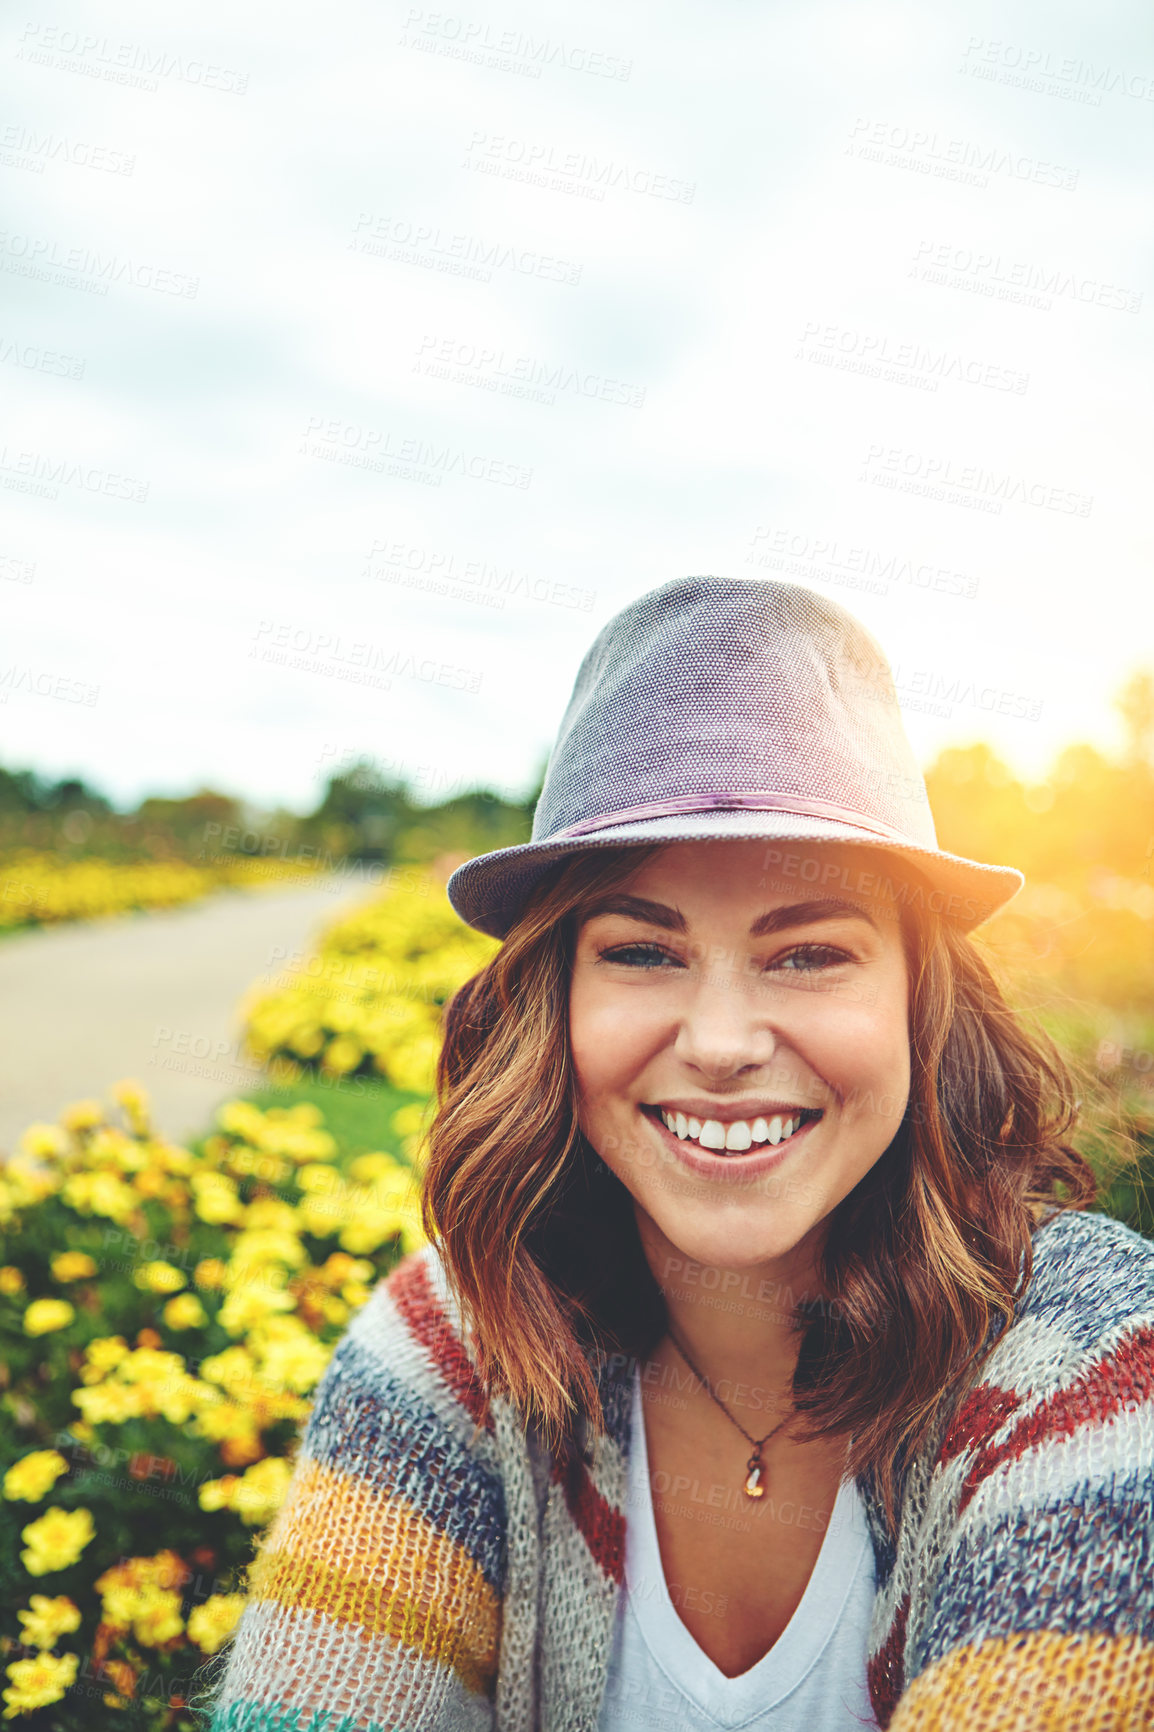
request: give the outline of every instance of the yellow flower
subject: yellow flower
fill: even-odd
[[[26,1155],[17,1153],[7,1161],[4,1171],[13,1203],[18,1207],[34,1206],[59,1189],[59,1175],[40,1167]]]
[[[358,1255],[375,1251],[387,1240],[402,1230],[402,1215],[395,1206],[381,1207],[371,1200],[372,1192],[364,1192],[362,1200],[354,1204],[349,1210],[349,1218],[340,1233],[338,1244],[347,1251]]]
[[[77,1131],[94,1128],[105,1122],[106,1116],[102,1101],[96,1098],[90,1097],[74,1103],[60,1114],[60,1123],[67,1129]]]
[[[323,1238],[336,1233],[344,1223],[347,1205],[345,1199],[312,1192],[303,1197],[297,1209],[302,1228],[314,1237]]]
[[[18,1267],[10,1265],[0,1266],[0,1293],[14,1295],[24,1290],[26,1284],[24,1275]]]
[[[205,1511],[215,1511],[231,1506],[231,1497],[238,1475],[227,1475],[222,1478],[203,1482],[199,1488],[198,1497],[200,1505]]]
[[[170,1173],[187,1176],[199,1168],[199,1159],[191,1151],[179,1145],[161,1142],[152,1144],[159,1159]]]
[[[162,1316],[166,1325],[174,1331],[203,1326],[207,1321],[207,1316],[198,1298],[192,1292],[185,1292],[169,1300],[163,1309]]]
[[[245,1335],[257,1323],[274,1313],[293,1309],[293,1298],[288,1292],[274,1290],[270,1285],[252,1283],[235,1289],[224,1302],[218,1315],[218,1321],[231,1335]]]
[[[345,1186],[343,1178],[332,1166],[311,1162],[300,1169],[297,1176],[300,1188],[307,1193],[327,1194],[343,1190]]]
[[[258,1134],[263,1124],[263,1116],[254,1103],[236,1100],[224,1103],[217,1109],[216,1122],[221,1128],[232,1135],[243,1138],[254,1132]]]
[[[330,1041],[325,1054],[324,1070],[341,1075],[347,1074],[356,1068],[364,1056],[364,1048],[360,1041],[348,1035],[340,1035]]]
[[[86,1362],[80,1373],[82,1382],[90,1384],[101,1380],[118,1364],[127,1357],[130,1351],[124,1338],[118,1335],[112,1337],[96,1338],[89,1342],[86,1351]]]
[[[373,1274],[373,1264],[368,1260],[355,1258],[343,1251],[332,1252],[317,1272],[326,1283],[334,1288],[340,1288],[347,1282],[368,1282]]]
[[[187,1632],[192,1641],[206,1653],[215,1653],[232,1632],[239,1620],[245,1604],[245,1595],[238,1593],[224,1595],[213,1595],[190,1613],[187,1624]]]
[[[152,1166],[137,1173],[134,1181],[136,1189],[141,1196],[150,1199],[165,1198],[170,1194],[171,1182],[166,1172],[158,1166]]]
[[[306,1330],[287,1339],[269,1341],[262,1351],[262,1373],[276,1384],[303,1394],[315,1385],[328,1363],[332,1349],[324,1345]]]
[[[307,1260],[307,1253],[296,1233],[277,1229],[245,1229],[234,1241],[232,1259],[235,1267],[277,1261],[297,1268]]]
[[[115,1173],[103,1170],[73,1173],[63,1185],[63,1195],[66,1202],[81,1214],[95,1213],[108,1217],[124,1227],[131,1222],[139,1207],[139,1199],[134,1190]]]
[[[80,1658],[74,1652],[58,1656],[43,1653],[36,1657],[17,1661],[8,1666],[7,1673],[13,1684],[2,1692],[7,1705],[2,1713],[4,1718],[11,1719],[62,1699],[75,1680]]]
[[[53,1159],[64,1153],[68,1146],[68,1138],[65,1131],[58,1125],[48,1122],[34,1122],[22,1132],[18,1145],[20,1152],[38,1159]]]
[[[134,1283],[147,1291],[158,1293],[173,1293],[186,1285],[186,1278],[183,1272],[168,1262],[160,1260],[147,1263],[135,1270],[133,1276]]]
[[[26,1333],[34,1337],[66,1328],[75,1318],[75,1310],[71,1303],[63,1299],[43,1298],[32,1301],[24,1312],[23,1326]]]
[[[292,1205],[278,1198],[260,1196],[248,1205],[245,1216],[245,1226],[247,1230],[257,1230],[288,1234],[295,1234],[297,1226],[296,1212]]]
[[[203,1408],[219,1400],[219,1393],[189,1374],[181,1355],[149,1347],[128,1351],[119,1337],[91,1344],[102,1349],[101,1358],[111,1360],[109,1375],[99,1382],[99,1366],[85,1365],[81,1371],[81,1381],[91,1386],[72,1391],[71,1398],[89,1423],[119,1423],[129,1418],[162,1415],[172,1424],[182,1425]],[[179,1299],[197,1303],[193,1294],[179,1295]]]
[[[119,1708],[128,1707],[128,1700],[134,1695],[138,1674],[129,1662],[120,1660],[105,1660],[104,1671],[120,1693],[119,1695],[105,1694],[102,1698],[106,1705]]]
[[[117,1374],[127,1382],[141,1384],[146,1383],[171,1382],[185,1373],[184,1360],[180,1354],[154,1347],[140,1347],[129,1353],[117,1366]]]
[[[391,1155],[383,1152],[371,1152],[356,1157],[350,1164],[348,1170],[350,1178],[358,1183],[370,1184],[383,1177],[391,1176],[397,1171],[397,1163]]]
[[[92,1387],[74,1390],[70,1398],[84,1416],[84,1422],[93,1425],[109,1423],[118,1424],[141,1413],[141,1404],[136,1391],[120,1382],[110,1381]]]
[[[221,1258],[207,1258],[198,1262],[194,1270],[193,1278],[195,1285],[208,1289],[220,1289],[224,1284],[227,1266]]]
[[[226,1465],[233,1467],[257,1460],[265,1453],[260,1440],[260,1427],[273,1425],[286,1418],[298,1421],[307,1416],[310,1405],[304,1398],[274,1391],[264,1395],[255,1389],[247,1393],[248,1406],[221,1398],[215,1407],[207,1408],[198,1417],[195,1429],[198,1434],[218,1444]]]
[[[10,1500],[38,1501],[46,1495],[60,1475],[68,1471],[67,1460],[57,1450],[39,1450],[22,1457],[8,1469],[3,1481],[3,1496]]]
[[[125,1623],[135,1617],[146,1601],[142,1596],[146,1590],[170,1590],[181,1587],[188,1579],[188,1569],[179,1555],[169,1547],[151,1557],[134,1556],[108,1568],[97,1578],[94,1585],[108,1606],[113,1595],[124,1594],[128,1596],[123,1603],[127,1611],[127,1619],[106,1615],[106,1622]]]
[[[134,1133],[138,1136],[147,1136],[150,1130],[149,1111],[149,1095],[144,1086],[135,1079],[122,1079],[112,1086],[110,1091],[113,1097],[124,1110]]]
[[[190,1182],[194,1193],[194,1210],[199,1218],[210,1224],[235,1224],[244,1220],[245,1208],[233,1181],[224,1174],[210,1171],[193,1174]]]
[[[253,1385],[257,1378],[256,1361],[244,1345],[237,1344],[203,1360],[200,1367],[200,1373],[202,1377],[234,1394]]]
[[[54,1278],[62,1283],[66,1283],[93,1276],[97,1273],[97,1265],[94,1259],[86,1253],[77,1251],[66,1251],[53,1258],[50,1266]]]
[[[144,1603],[133,1619],[133,1630],[138,1641],[147,1646],[160,1646],[183,1633],[183,1622],[180,1614],[181,1596],[178,1592],[148,1587],[142,1591],[141,1598]]]
[[[418,1133],[424,1128],[427,1111],[427,1103],[414,1102],[397,1109],[392,1116],[392,1127],[397,1134],[403,1137]]]
[[[71,1599],[63,1595],[53,1598],[40,1594],[31,1594],[30,1609],[21,1609],[17,1615],[24,1627],[21,1640],[25,1645],[45,1649],[53,1647],[59,1636],[77,1630],[81,1621],[81,1612]]]
[[[251,1467],[242,1476],[229,1475],[220,1480],[204,1482],[199,1495],[202,1509],[211,1510],[226,1507],[236,1510],[247,1525],[262,1525],[270,1520],[282,1503],[292,1474],[292,1464],[284,1457],[268,1457]]]
[[[144,1608],[140,1583],[117,1580],[102,1589],[102,1622],[119,1631],[126,1631],[131,1628],[134,1618]]]
[[[22,1528],[22,1538],[28,1542],[27,1548],[20,1553],[27,1572],[37,1576],[66,1568],[76,1562],[95,1534],[95,1527],[91,1513],[86,1507],[69,1512],[58,1506],[50,1506],[44,1516]]]

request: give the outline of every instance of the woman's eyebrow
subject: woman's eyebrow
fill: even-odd
[[[876,923],[865,909],[854,903],[838,899],[819,899],[782,906],[759,915],[750,925],[750,937],[762,937],[793,926],[850,916],[864,920],[877,929]],[[626,893],[617,893],[598,898],[583,911],[586,920],[602,914],[617,914],[684,935],[688,929],[684,916],[679,910],[658,902]]]

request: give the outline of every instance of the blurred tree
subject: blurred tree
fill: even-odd
[[[131,831],[146,853],[157,858],[193,857],[203,850],[213,853],[228,851],[224,846],[224,831],[241,825],[243,806],[239,799],[203,787],[193,795],[174,798],[150,796],[141,801],[135,813],[131,815]]]
[[[330,775],[319,805],[299,821],[299,839],[304,845],[315,846],[335,857],[349,857],[376,861],[392,859],[398,832],[411,818],[414,809],[407,786],[402,780],[381,775],[369,760],[361,758],[345,770]]]

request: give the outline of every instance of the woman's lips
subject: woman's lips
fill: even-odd
[[[686,1169],[698,1176],[723,1182],[747,1182],[782,1165],[796,1145],[806,1138],[811,1130],[823,1122],[822,1118],[808,1120],[786,1140],[778,1145],[764,1144],[746,1151],[716,1152],[706,1150],[689,1139],[680,1139],[663,1123],[658,1110],[641,1107],[640,1111],[666,1146]]]

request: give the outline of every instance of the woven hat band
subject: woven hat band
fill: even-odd
[[[701,811],[745,809],[783,812],[845,823],[884,840],[907,845],[913,841],[907,834],[874,818],[832,803],[774,791],[723,792],[682,796],[603,813],[556,831],[547,840],[554,841],[586,834],[624,823]]]

